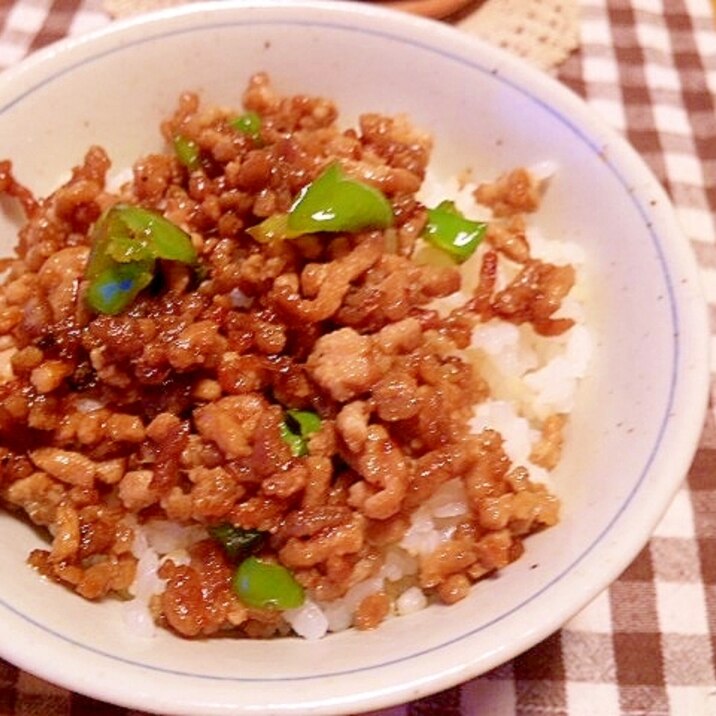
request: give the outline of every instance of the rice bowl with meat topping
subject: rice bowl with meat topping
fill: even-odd
[[[578,247],[542,237],[534,220],[553,167],[517,168],[489,181],[465,175],[448,187],[430,179],[431,137],[402,116],[363,114],[356,128],[340,128],[337,108],[329,98],[276,95],[265,73],[252,77],[239,110],[201,105],[198,95],[187,93],[161,128],[167,151],[139,158],[124,181],[110,181],[110,159],[101,147],[91,147],[69,181],[45,199],[38,199],[14,177],[9,160],[0,164],[0,190],[21,204],[28,219],[18,236],[17,257],[4,260],[0,341],[9,368],[0,389],[1,497],[4,506],[47,532],[49,544],[27,560],[40,573],[90,600],[125,599],[125,621],[139,634],[152,635],[157,625],[185,637],[320,637],[329,631],[376,628],[387,618],[462,600],[476,583],[522,556],[529,534],[558,524],[560,505],[548,476],[559,460],[577,382],[589,369],[590,340],[582,309],[583,257]]]
[[[477,320],[468,346],[449,352],[477,373],[490,393],[464,413],[470,432],[499,431],[506,456],[561,501],[557,524],[528,535],[523,556],[472,584],[466,597],[448,605],[412,572],[421,554],[455,535],[464,497],[449,480],[412,515],[380,567],[335,601],[320,601],[302,584],[304,604],[280,610],[284,621],[275,638],[241,638],[230,627],[201,638],[182,638],[160,615],[164,565],[190,568],[192,545],[213,531],[227,539],[226,520],[168,521],[154,505],[125,512],[127,589],[89,600],[25,564],[32,550],[52,551],[54,536],[13,509],[0,508],[0,528],[6,548],[0,551],[1,656],[16,666],[70,690],[133,709],[168,714],[347,714],[404,703],[487,672],[550,635],[617,577],[644,544],[686,472],[700,430],[707,391],[707,323],[694,259],[663,189],[634,152],[585,105],[545,75],[453,29],[368,4],[309,0],[222,0],[139,17],[41,51],[0,76],[0,132],[16,183],[45,198],[71,178],[69,170],[96,144],[111,162],[101,201],[71,239],[87,251],[104,236],[104,249],[77,271],[91,322],[120,320],[168,293],[173,275],[185,274],[193,292],[212,277],[193,227],[135,198],[133,164],[154,153],[193,163],[190,136],[163,139],[159,129],[186,90],[199,92],[202,113],[223,105],[231,122],[242,115],[241,95],[252,72],[265,68],[280,94],[332,98],[341,113],[341,126],[362,133],[359,114],[406,115],[416,135],[433,137],[431,157],[415,199],[427,212],[450,199],[467,220],[495,227],[494,208],[477,205],[473,191],[523,167],[538,184],[539,209],[522,215],[532,258],[548,264],[573,267],[576,282],[552,317],[576,321],[565,333],[548,337],[506,319]],[[484,254],[498,250],[485,233],[469,258],[448,240],[436,249],[420,231],[412,258],[417,263],[461,272],[461,293],[432,298],[420,311],[435,310],[440,321],[474,297]],[[317,639],[282,637],[300,629],[309,638],[341,625],[375,589],[387,594],[391,612],[373,629],[347,628]],[[299,450],[316,422],[336,422],[324,409],[296,408],[277,402],[281,410],[298,410],[279,427],[290,450]],[[0,195],[3,255],[10,256],[26,221],[16,197]],[[306,250],[300,237],[262,243],[250,234],[268,218],[251,213],[240,245],[257,253]],[[521,269],[500,251],[494,294],[505,289]],[[560,463],[552,470],[534,463],[536,444],[552,455],[562,436]],[[141,415],[87,395],[75,408]],[[306,262],[332,265],[327,249],[337,231],[317,233],[325,253]],[[248,291],[230,292],[231,309],[254,310]],[[304,177],[291,203],[330,168],[329,162]],[[385,222],[385,203],[373,194],[367,214]],[[297,600],[296,586],[282,575],[284,606]],[[248,556],[272,564],[270,540]],[[233,551],[257,537],[242,532],[225,544]],[[189,397],[197,409],[218,399],[209,392]],[[116,475],[153,471],[143,452],[143,462]],[[230,559],[219,553],[232,575],[247,558]],[[143,224],[147,232],[136,247],[126,240]],[[365,185],[364,177],[338,163],[345,177]],[[286,216],[274,220],[274,229],[289,230]],[[337,182],[335,166],[318,186]],[[80,567],[108,560],[99,553]],[[373,412],[368,423],[391,424]],[[159,390],[155,410],[167,412]],[[354,249],[358,237],[350,230],[347,245]],[[125,442],[126,457],[141,444]],[[141,420],[148,442],[149,413]],[[386,248],[397,254],[393,236]]]

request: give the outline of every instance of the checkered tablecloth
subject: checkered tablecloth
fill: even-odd
[[[560,631],[521,656],[482,677],[432,697],[379,712],[381,716],[559,716],[716,716],[716,428],[712,399],[696,459],[686,481],[646,548],[620,578]],[[712,332],[716,333],[716,35],[712,6],[705,0],[580,0],[580,49],[556,70],[558,78],[587,100],[592,107],[631,141],[667,188],[700,263],[712,317]],[[0,70],[14,64],[31,52],[66,35],[83,33],[111,22],[99,0],[0,0]],[[100,703],[49,684],[0,660],[0,716],[127,715],[138,713]],[[0,137],[0,155],[10,154],[10,137]]]

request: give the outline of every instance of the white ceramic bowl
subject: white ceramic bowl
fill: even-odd
[[[13,158],[17,176],[41,195],[50,191],[93,142],[104,145],[118,168],[159,145],[158,121],[173,109],[180,91],[197,89],[207,101],[237,106],[248,76],[266,69],[282,93],[314,93],[336,99],[348,124],[362,111],[403,112],[436,136],[434,166],[445,177],[471,165],[481,177],[548,159],[560,165],[541,212],[541,227],[554,237],[572,239],[586,249],[592,290],[587,311],[596,346],[591,375],[581,386],[564,457],[555,479],[565,506],[561,524],[527,540],[528,554],[494,579],[477,585],[469,598],[449,608],[435,606],[412,616],[390,620],[372,633],[344,632],[315,643],[295,639],[264,642],[221,640],[185,641],[166,633],[147,641],[126,633],[117,603],[90,604],[39,578],[24,562],[37,537],[30,528],[0,513],[0,654],[19,666],[66,687],[125,706],[173,714],[337,714],[396,704],[445,688],[495,667],[552,633],[614,579],[642,547],[687,470],[699,436],[707,392],[707,328],[694,260],[673,216],[667,197],[637,155],[578,100],[554,81],[510,57],[443,25],[363,4],[298,0],[254,1],[190,7],[114,25],[110,30],[53,46],[0,77],[0,156]],[[4,252],[13,243],[14,218],[5,211],[0,218]]]

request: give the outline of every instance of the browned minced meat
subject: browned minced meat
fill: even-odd
[[[540,439],[535,445],[530,456],[530,461],[547,469],[552,469],[556,467],[560,460],[564,441],[564,429],[567,422],[567,415],[560,413],[549,415],[543,422]]]
[[[465,482],[471,511],[448,544],[421,560],[418,581],[423,588],[449,604],[465,596],[472,582],[519,557],[524,536],[557,520],[557,501],[506,458],[498,433],[469,434],[468,422],[474,404],[488,397],[485,382],[458,354],[476,323],[497,316],[549,334],[567,327],[551,317],[574,280],[571,268],[550,266],[531,258],[519,217],[492,228],[476,294],[444,320],[428,304],[460,288],[458,269],[417,265],[410,258],[427,213],[416,197],[429,157],[432,141],[402,117],[363,115],[357,129],[339,130],[334,103],[322,98],[277,96],[265,75],[256,75],[244,95],[244,107],[262,115],[259,141],[233,129],[229,111],[200,108],[197,96],[187,93],[161,129],[168,146],[178,134],[198,145],[200,166],[189,171],[170,151],[138,159],[130,182],[115,193],[105,186],[110,162],[103,150],[93,146],[66,184],[46,199],[37,199],[14,178],[9,162],[0,162],[0,192],[18,200],[27,216],[0,290],[0,348],[11,353],[12,376],[0,385],[0,500],[48,531],[48,548],[32,552],[30,563],[88,599],[125,594],[134,577],[133,524],[157,518],[208,526],[224,523],[267,533],[260,555],[282,562],[317,600],[334,599],[381,568],[384,546],[401,538],[412,511],[450,478]],[[155,209],[189,233],[200,257],[201,270],[161,261],[155,281],[123,312],[114,316],[91,313],[84,299],[93,225],[103,211],[120,201]],[[213,540],[194,544],[187,565],[166,561],[160,570],[167,589],[153,604],[158,621],[188,638],[224,633],[257,638],[288,633],[280,612],[247,608],[230,588],[233,565]],[[395,225],[388,230],[305,237],[259,245],[245,231],[266,217],[289,209],[298,192],[332,162],[381,190],[394,207]],[[534,186],[521,171],[478,193],[501,214],[535,210]],[[321,417],[321,429],[310,437],[307,454],[295,457],[280,432],[288,408],[312,410]],[[354,618],[358,628],[374,628],[390,611],[390,596],[382,593],[363,600]],[[550,422],[537,449],[541,463],[553,465],[561,440],[561,426]],[[501,260],[516,261],[520,271],[510,285],[496,292],[495,277]]]
[[[523,213],[533,212],[538,208],[540,201],[540,188],[539,183],[525,168],[517,168],[499,177],[496,181],[482,184],[475,190],[474,194],[477,201],[482,204],[491,207],[496,217],[510,216]]]
[[[469,310],[484,320],[496,317],[518,324],[529,323],[538,334],[546,336],[560,335],[573,326],[574,322],[571,318],[556,318],[552,315],[557,312],[564,298],[571,290],[575,281],[575,271],[571,265],[558,266],[530,258],[525,258],[521,269],[510,283],[503,289],[497,291],[498,262],[498,251],[488,250],[482,257],[479,279]],[[463,309],[457,309],[454,313],[460,316],[464,315]]]

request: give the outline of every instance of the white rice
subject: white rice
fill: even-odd
[[[328,617],[323,609],[310,599],[306,599],[304,603],[301,607],[284,611],[283,616],[297,635],[306,639],[311,640],[319,639],[325,635],[329,627]]]
[[[132,553],[138,560],[135,579],[129,590],[133,598],[125,603],[123,615],[125,625],[130,631],[138,636],[150,638],[156,635],[156,627],[150,609],[150,602],[154,596],[162,593],[166,582],[157,575],[163,560],[170,559],[176,564],[189,564],[187,547],[207,537],[207,531],[199,525],[187,527],[163,520],[151,520],[140,527],[134,520],[131,525],[134,531],[134,540],[132,546]]]
[[[253,303],[253,298],[246,295],[240,289],[236,288],[231,291],[230,296],[232,307],[237,309],[250,308]]]
[[[420,611],[428,605],[428,599],[422,590],[416,586],[412,586],[403,592],[396,600],[396,611],[399,616],[403,616]]]
[[[120,191],[124,185],[132,181],[133,177],[133,167],[123,167],[123,168],[111,174],[107,178],[107,190],[113,192],[120,192]]]

